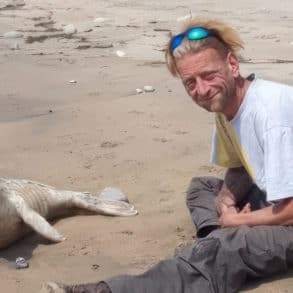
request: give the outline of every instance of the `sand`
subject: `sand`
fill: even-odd
[[[209,152],[214,116],[196,107],[184,91],[179,81],[171,77],[165,68],[163,51],[170,31],[176,32],[181,24],[180,20],[188,15],[216,17],[227,21],[240,32],[246,44],[246,49],[242,54],[245,61],[240,65],[243,75],[254,72],[260,77],[293,84],[292,54],[293,46],[293,3],[289,1],[216,1],[162,1],[114,0],[104,1],[84,0],[45,1],[35,0],[20,1],[2,0],[0,4],[0,36],[10,31],[22,32],[23,37],[16,39],[0,38],[0,142],[0,171],[2,177],[28,178],[66,189],[77,190],[98,191],[108,186],[120,188],[141,213],[133,218],[116,218],[100,216],[78,216],[59,220],[54,225],[68,240],[58,244],[51,244],[35,234],[30,235],[0,253],[1,292],[38,292],[43,282],[50,280],[72,283],[96,281],[120,273],[137,273],[142,272],[160,260],[173,256],[175,250],[192,241],[195,232],[185,205],[185,192],[191,178],[200,175],[223,176],[223,170],[209,164]],[[293,271],[275,278],[248,284],[244,292],[293,292]],[[31,265],[27,270],[15,270],[14,261],[17,256],[24,256]],[[78,32],[72,36],[64,35],[63,27],[72,23]],[[155,92],[138,94],[135,90],[149,84],[155,88]],[[124,57],[117,57],[116,50],[126,52]]]

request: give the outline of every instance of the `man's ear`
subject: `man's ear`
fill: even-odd
[[[227,59],[228,65],[234,78],[238,78],[240,74],[239,61],[237,57],[234,53],[230,52],[229,52],[227,56]]]

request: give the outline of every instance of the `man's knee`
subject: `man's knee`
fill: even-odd
[[[282,271],[282,269],[286,269],[288,265],[292,266],[293,262],[293,227],[281,226],[258,226],[250,229],[246,236],[246,241],[250,252],[252,251],[256,256],[262,255],[264,260],[268,259],[265,264],[269,266],[269,268],[272,264],[272,270]]]
[[[215,177],[193,177],[188,188],[186,196],[186,202],[188,206],[189,202],[193,201],[197,199],[201,196],[205,196],[207,192],[215,193],[219,190],[221,186],[223,181]]]
[[[293,227],[279,226],[257,226],[253,227],[241,226],[236,228],[221,229],[216,232],[212,236],[220,239],[221,245],[221,253],[226,256],[229,255],[234,256],[235,259],[239,258],[249,267],[254,269],[249,272],[250,276],[255,277],[263,276],[286,270],[290,264],[291,267],[293,260]]]

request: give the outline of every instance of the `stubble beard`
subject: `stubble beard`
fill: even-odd
[[[211,103],[205,104],[204,103],[199,105],[200,106],[209,112],[215,112],[213,113],[223,112],[226,107],[228,98],[227,99],[226,94],[221,91],[218,91],[212,98],[210,102]]]

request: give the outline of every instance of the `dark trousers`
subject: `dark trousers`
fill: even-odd
[[[215,197],[223,184],[222,180],[210,177],[193,178],[187,193],[187,205],[190,211],[192,219],[197,229],[197,239],[192,246],[175,258],[162,261],[146,272],[136,276],[124,275],[112,278],[106,281],[110,287],[113,293],[226,293],[238,292],[248,278],[260,278],[287,270],[289,266],[293,264],[293,226],[257,226],[252,228],[244,226],[220,229],[214,202]],[[254,209],[263,208],[266,204],[264,194],[254,186],[246,197]]]

